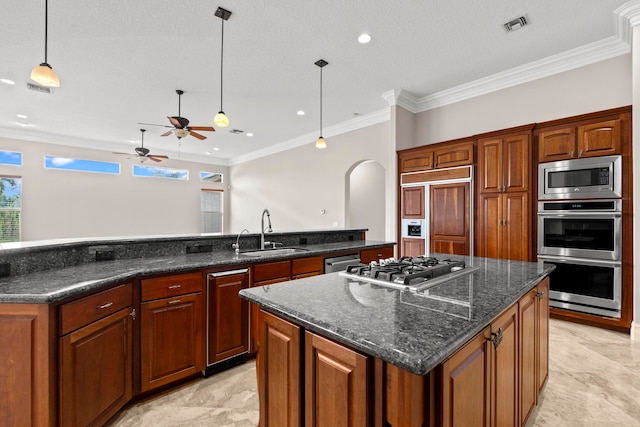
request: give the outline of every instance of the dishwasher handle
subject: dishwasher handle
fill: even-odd
[[[325,273],[329,273],[342,271],[346,270],[346,267],[350,265],[358,264],[362,261],[358,256],[348,257],[350,258],[343,257],[332,259],[329,258],[325,260]]]
[[[239,274],[243,274],[247,273],[249,269],[247,268],[242,268],[244,269],[240,269],[225,271],[216,272],[212,273],[209,273],[208,276],[211,277],[217,278],[218,277],[222,277]]]

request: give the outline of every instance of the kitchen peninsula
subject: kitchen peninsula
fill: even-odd
[[[0,286],[0,425],[101,425],[132,399],[155,393],[179,382],[198,377],[210,368],[223,369],[228,362],[239,363],[255,350],[251,340],[249,303],[238,296],[239,289],[299,277],[323,274],[325,258],[348,255],[367,261],[392,256],[394,242],[367,241],[363,229],[269,233],[269,240],[278,243],[278,249],[260,251],[261,234],[211,236],[201,235],[84,239],[0,244]],[[241,250],[236,254],[231,246],[238,243]]]
[[[458,257],[466,262],[469,272],[420,292],[405,291],[346,277],[338,273],[240,291],[240,295],[261,307],[258,367],[261,426],[337,425],[416,426],[524,425],[547,378],[548,364],[548,275],[553,269],[534,263],[473,257]]]

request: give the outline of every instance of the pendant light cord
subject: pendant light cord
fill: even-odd
[[[323,118],[322,120],[323,108],[323,80],[322,71],[323,67],[321,65],[320,69],[321,73],[320,84],[320,130],[320,137],[322,137],[322,126]]]
[[[220,86],[221,96],[221,105],[220,110],[222,113],[223,109],[223,63],[224,41],[224,19],[221,19],[222,23],[221,47],[221,76],[220,78],[221,82]]]
[[[48,63],[47,58],[47,49],[48,29],[48,0],[45,0],[45,59],[44,63]]]

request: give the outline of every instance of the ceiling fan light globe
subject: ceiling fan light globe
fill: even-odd
[[[33,68],[30,77],[31,79],[40,85],[46,87],[60,87],[60,83],[59,78],[48,63],[41,63],[41,64]]]
[[[229,121],[227,117],[223,111],[220,111],[214,118],[213,123],[214,121],[214,124],[220,127],[226,127],[229,125]]]
[[[325,149],[327,146],[325,139],[321,136],[316,140],[315,145],[315,147],[319,149]]]
[[[179,139],[185,137],[189,135],[189,131],[185,129],[176,129],[175,128],[174,133]]]

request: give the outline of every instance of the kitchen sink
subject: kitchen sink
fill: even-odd
[[[285,255],[303,252],[309,251],[307,249],[299,248],[278,248],[276,249],[269,249],[250,251],[240,253],[241,256],[249,256],[256,257],[278,255]]]

